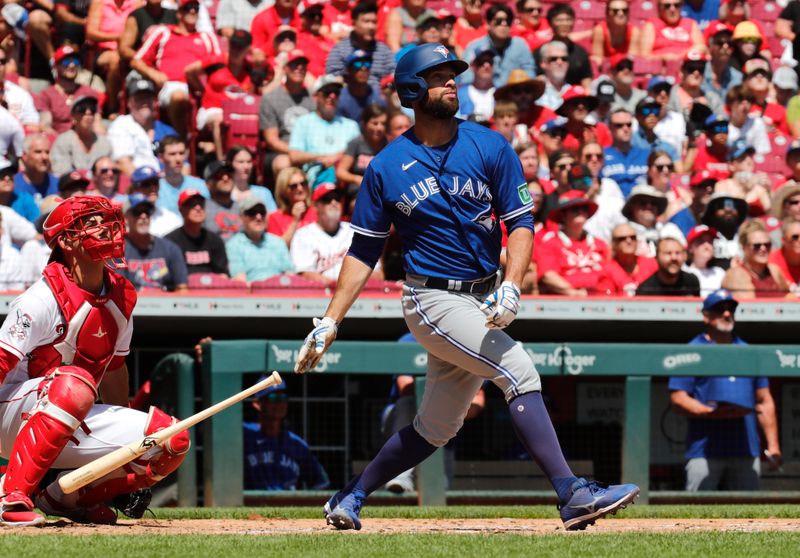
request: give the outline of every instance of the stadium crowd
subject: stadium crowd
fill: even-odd
[[[502,133],[518,153],[534,203],[537,242],[522,292],[576,296],[704,296],[723,286],[740,298],[797,296],[800,280],[800,0],[582,0],[571,2],[548,0],[377,0],[3,0],[0,19],[0,290],[18,290],[36,281],[50,254],[41,239],[41,224],[58,199],[81,193],[101,195],[122,205],[128,228],[126,274],[138,288],[168,289],[333,286],[353,234],[348,221],[366,166],[384,146],[413,125],[413,113],[401,106],[392,82],[396,61],[417,43],[441,43],[467,61],[471,68],[457,79],[461,116]],[[390,240],[373,280],[380,284],[404,278],[395,242]],[[493,217],[484,226],[503,230]]]

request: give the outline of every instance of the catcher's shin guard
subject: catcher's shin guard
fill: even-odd
[[[2,495],[17,492],[29,497],[33,492],[47,471],[88,414],[94,403],[97,393],[94,381],[89,373],[81,368],[69,366],[55,368],[53,373],[39,385],[39,402],[21,429],[11,449],[8,466],[3,482]]]

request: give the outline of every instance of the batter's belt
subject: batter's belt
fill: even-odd
[[[421,276],[417,275],[407,274],[406,281],[409,285],[421,287],[458,292],[476,295],[485,295],[495,290],[497,285],[501,279],[501,273],[499,269],[497,272],[487,277],[473,281],[468,281]]]

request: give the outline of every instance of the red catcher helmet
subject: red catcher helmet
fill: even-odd
[[[74,196],[63,201],[48,215],[43,224],[43,238],[54,252],[59,248],[57,240],[63,235],[70,241],[78,240],[93,261],[102,261],[114,269],[121,269],[127,267],[124,257],[125,249],[125,226],[120,207],[100,196]],[[87,218],[98,215],[102,220],[96,224],[88,223]]]

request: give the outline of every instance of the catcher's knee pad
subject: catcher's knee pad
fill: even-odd
[[[80,368],[67,366],[55,369],[51,375],[39,384],[39,401],[18,434],[11,449],[8,466],[2,489],[3,493],[18,491],[30,495],[71,438],[73,434],[81,425],[95,401],[97,393],[91,374]]]
[[[190,447],[190,438],[188,430],[184,430],[174,436],[161,446],[162,451],[149,461],[148,474],[153,475],[155,479],[159,480],[176,470],[183,460]],[[178,419],[167,414],[155,406],[151,405],[144,433],[146,435],[153,434],[176,423]]]

